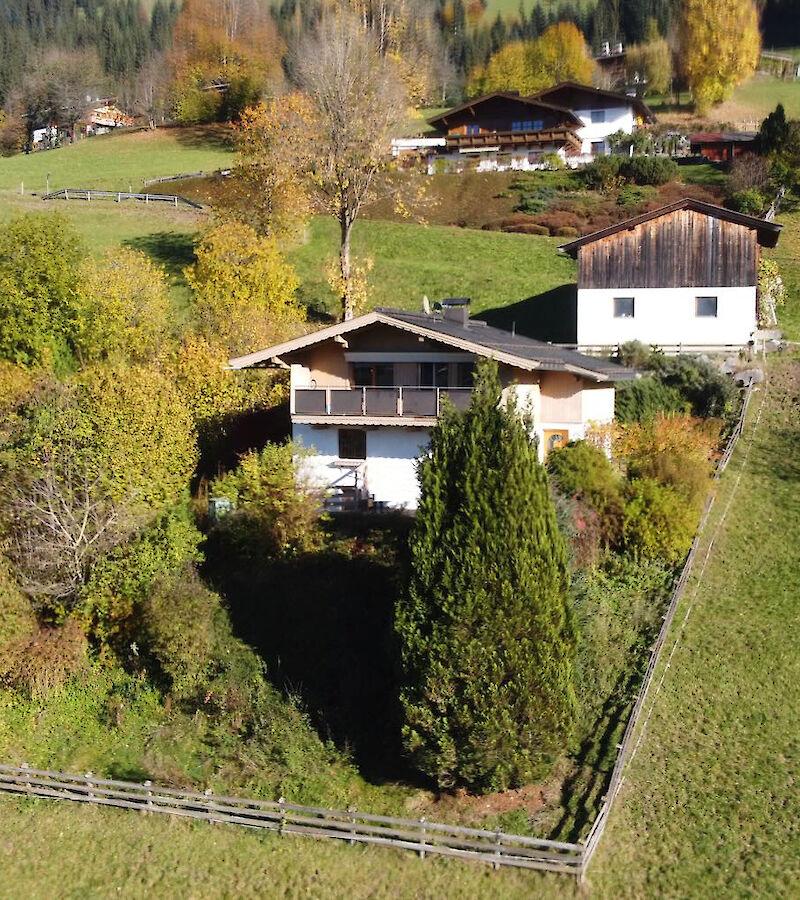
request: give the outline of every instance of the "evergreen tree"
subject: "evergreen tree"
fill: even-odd
[[[544,472],[516,402],[501,403],[501,387],[495,362],[481,364],[472,401],[466,413],[446,412],[433,432],[430,450],[419,466],[421,501],[410,540],[411,568],[409,588],[398,606],[395,625],[401,648],[404,743],[413,763],[442,786],[462,785],[482,791],[504,789],[543,776],[555,755],[564,748],[573,720],[572,664],[574,633],[567,599],[568,583],[566,554]]]

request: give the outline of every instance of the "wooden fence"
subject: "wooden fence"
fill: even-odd
[[[190,173],[183,173],[146,179],[141,183],[145,186],[179,180],[203,177],[206,173],[201,171]]]
[[[81,776],[17,766],[0,765],[0,790],[31,796],[64,799],[276,831],[280,834],[292,834],[392,847],[415,852],[423,859],[429,854],[489,864],[497,868],[505,866],[568,874],[583,878],[604,831],[635,748],[634,741],[644,707],[674,619],[693,567],[700,539],[714,503],[713,496],[707,502],[698,530],[671,598],[621,743],[601,808],[584,841],[577,843],[560,842],[494,831],[364,813],[353,809],[335,810],[277,802],[217,796],[210,791],[195,793],[156,786],[149,782],[141,784],[97,778],[90,773]],[[742,432],[753,387],[752,379],[746,386],[741,411],[716,470],[715,479],[724,471]]]
[[[140,201],[146,204],[153,203],[169,203],[178,208],[180,204],[196,209],[203,209],[202,205],[196,202],[180,196],[119,191],[110,191],[87,189],[77,189],[65,188],[42,195],[42,200],[52,200],[56,199],[75,200],[109,199],[119,202],[127,200]]]
[[[581,845],[438,823],[361,813],[353,809],[334,810],[276,802],[213,795],[211,791],[195,793],[155,786],[148,781],[141,784],[97,778],[90,773],[81,776],[17,766],[0,765],[0,790],[31,796],[71,800],[236,825],[290,834],[393,847],[416,852],[423,859],[430,854],[490,864],[496,868],[505,866],[580,875],[584,850]]]

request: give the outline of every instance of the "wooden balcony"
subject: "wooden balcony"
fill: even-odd
[[[435,420],[447,402],[459,409],[464,409],[469,405],[472,388],[395,387],[361,387],[351,388],[314,386],[310,387],[294,387],[291,398],[291,413],[294,418],[306,421],[361,420],[399,420],[400,425],[412,420]]]

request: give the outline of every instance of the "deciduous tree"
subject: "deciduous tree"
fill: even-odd
[[[419,464],[421,499],[410,541],[410,584],[396,611],[396,628],[401,647],[405,747],[416,766],[443,786],[462,785],[482,791],[503,789],[541,777],[552,757],[564,748],[573,720],[572,662],[575,639],[567,600],[568,580],[565,547],[536,447],[513,399],[504,403],[495,363],[481,366],[472,402],[466,413],[447,412],[432,433],[431,447]]]
[[[753,0],[685,0],[682,24],[682,58],[684,72],[693,94],[697,112],[702,115],[713,105],[727,99],[735,87],[753,73],[758,63],[760,48],[760,38],[757,9]]]

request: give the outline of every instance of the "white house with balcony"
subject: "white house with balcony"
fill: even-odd
[[[308,459],[309,474],[331,493],[333,501],[341,506],[369,502],[388,507],[414,509],[419,499],[415,463],[429,442],[429,434],[446,402],[463,409],[469,404],[476,360],[485,356],[497,360],[505,390],[515,389],[519,404],[530,412],[542,460],[552,448],[585,436],[590,426],[608,424],[614,417],[614,382],[635,377],[635,373],[614,364],[497,329],[468,317],[468,300],[442,301],[441,309],[430,314],[381,309],[230,361],[231,368],[280,367],[290,371],[290,408],[293,437],[316,452]]]
[[[578,272],[576,345],[580,351],[592,352],[635,340],[673,352],[727,351],[742,348],[753,340],[758,327],[758,272],[761,247],[775,247],[782,225],[691,199],[684,199],[566,243],[560,249],[578,260]]]
[[[609,154],[612,150],[609,138],[618,131],[629,135],[639,128],[655,122],[655,116],[642,99],[622,93],[603,90],[574,82],[562,82],[538,93],[529,99],[538,100],[568,109],[581,121],[581,127],[575,132],[581,143],[581,155],[567,161],[573,164],[587,162],[596,157]]]

